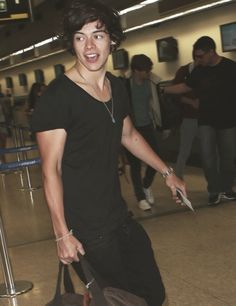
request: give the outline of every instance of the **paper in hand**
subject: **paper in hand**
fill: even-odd
[[[181,190],[178,188],[176,190],[178,198],[182,201],[182,203],[188,207],[194,212],[195,212],[194,208],[193,208],[191,203],[187,197],[185,197]]]

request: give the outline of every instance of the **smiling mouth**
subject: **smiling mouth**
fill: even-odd
[[[86,60],[90,62],[93,62],[97,60],[98,59],[98,55],[96,54],[88,54],[86,55],[85,56]]]

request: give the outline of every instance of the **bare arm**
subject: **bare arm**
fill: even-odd
[[[61,175],[61,165],[65,142],[66,140],[66,133],[64,129],[56,129],[37,133],[37,140],[42,162],[42,175],[45,194],[51,217],[53,228],[56,238],[64,237],[57,242],[58,252],[58,256],[63,263],[69,263],[73,261],[78,261],[77,252],[80,251],[83,255],[84,251],[80,242],[71,235],[68,235],[69,231],[65,219],[64,214],[63,191]]]
[[[175,85],[166,86],[163,88],[164,92],[164,93],[169,94],[182,94],[190,92],[193,89],[189,87],[184,83],[180,83]]]
[[[198,109],[199,107],[199,99],[195,98],[195,99],[183,96],[183,97],[180,98],[180,101],[181,103],[191,105],[194,109]]]
[[[159,157],[151,148],[144,139],[138,132],[134,127],[129,117],[125,117],[124,122],[122,136],[122,144],[134,155],[152,167],[156,170],[161,173],[165,173],[169,168]],[[166,176],[166,185],[170,188],[174,199],[179,202],[176,196],[176,188],[180,188],[186,196],[185,185],[183,181],[178,178],[173,174]]]

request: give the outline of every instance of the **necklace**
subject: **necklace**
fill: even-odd
[[[107,86],[110,94],[111,100],[111,112],[107,104],[108,102],[101,101],[100,103],[102,103],[109,114],[111,118],[112,123],[115,124],[116,122],[114,116],[114,103],[113,99],[112,90],[110,82],[106,76],[105,82],[106,81],[108,85]],[[77,67],[74,67],[76,71],[79,75],[85,82],[84,84],[90,85],[94,92],[96,93],[96,89],[95,88],[92,84],[88,82],[78,69],[75,68]]]
[[[108,107],[106,102],[102,102],[109,114],[111,118],[113,124],[117,123],[116,122],[114,116],[114,105],[112,91],[110,82],[106,77],[107,83],[108,81],[108,86],[110,94],[111,100],[111,112],[110,109]]]

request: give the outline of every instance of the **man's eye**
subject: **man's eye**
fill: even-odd
[[[84,39],[85,38],[81,36],[77,36],[75,37],[76,41],[83,41]]]
[[[95,34],[94,37],[96,39],[103,39],[104,35],[102,34]]]

